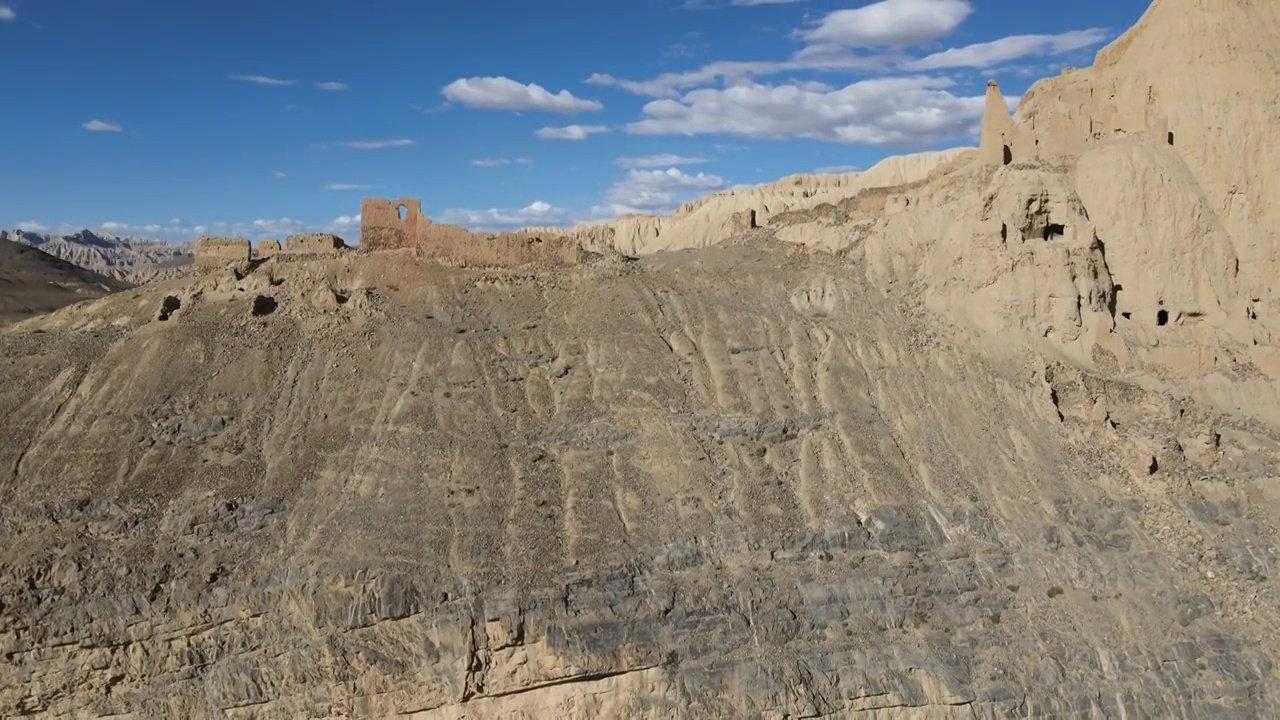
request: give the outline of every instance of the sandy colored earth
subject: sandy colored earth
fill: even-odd
[[[410,250],[274,258],[127,290],[0,329],[0,527],[0,714],[43,717],[767,718],[1280,717],[1280,354],[1273,189],[1280,6],[1258,0],[1158,0],[1135,28],[1100,53],[1097,65],[1036,84],[1015,116],[988,116],[980,148],[890,161],[864,175],[797,179],[697,202],[666,218],[630,218],[560,233],[586,247],[569,265],[467,266]]]

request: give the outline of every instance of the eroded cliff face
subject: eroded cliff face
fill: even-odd
[[[1252,156],[1240,172],[1195,149],[1233,139],[1254,150],[1277,121],[1254,94],[1196,135],[1165,89],[1169,72],[1117,70],[1163,42],[1207,38],[1248,56],[1277,6],[1244,0],[1159,0],[1137,28],[1100,53],[1098,66],[1037,85],[1008,130],[1014,156],[987,163],[971,150],[939,162],[906,160],[882,182],[792,182],[793,192],[746,223],[732,194],[682,208],[689,235],[659,234],[673,251],[631,260],[579,250],[576,264],[479,269],[397,252],[251,265],[140,288],[24,322],[0,332],[0,526],[0,713],[37,716],[290,717],[1274,717],[1277,707],[1280,414],[1280,313],[1264,279],[1275,244],[1264,228],[1267,175]],[[576,239],[593,250],[622,248],[613,230]],[[1240,39],[1219,32],[1244,17],[1254,24]],[[1202,35],[1172,10],[1201,13]],[[1209,48],[1210,67],[1237,62]]]
[[[1240,259],[1242,290],[1251,298],[1265,298],[1270,308],[1280,307],[1271,281],[1280,258],[1280,202],[1280,147],[1273,140],[1280,125],[1280,60],[1273,51],[1280,36],[1280,5],[1266,0],[1155,0],[1136,25],[1099,53],[1094,66],[1037,82],[1023,97],[1017,116],[1018,125],[1035,135],[1038,154],[1080,156],[1116,138],[1140,139],[1166,149],[1177,157],[1207,206],[1231,236],[1233,252]],[[1122,184],[1113,178],[1103,186],[1121,188]]]
[[[996,363],[974,339],[924,309],[922,295],[867,282],[869,262],[756,238],[743,245],[541,271],[452,269],[392,255],[258,266],[249,276],[211,276],[149,286],[17,325],[2,336],[0,450],[8,476],[0,496],[6,542],[0,563],[0,704],[11,715],[163,717],[946,717],[1102,714],[1262,717],[1275,714],[1277,510],[1273,476],[1280,459],[1275,429],[1144,388],[1124,372],[1095,373],[1025,352]]]

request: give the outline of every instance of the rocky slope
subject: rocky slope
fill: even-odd
[[[15,325],[0,344],[9,371],[0,382],[0,453],[12,476],[0,496],[6,544],[0,567],[0,705],[15,714],[195,717],[917,717],[1133,715],[1260,717],[1274,714],[1277,614],[1277,427],[1147,387],[1153,372],[1096,351],[1099,363],[1082,367],[1013,345],[987,349],[922,308],[922,297],[868,279],[868,257],[836,257],[756,237],[737,245],[559,270],[458,270],[395,255],[262,266],[252,273],[159,283]]]
[[[1228,159],[1196,158],[1156,129],[1102,131],[1053,87],[1098,75],[1171,25],[1264,22],[1270,9],[1247,0],[1159,0],[1135,30],[1101,53],[1102,66],[1037,85],[1015,119],[1013,162],[987,164],[972,150],[886,185],[868,184],[770,214],[766,226],[676,242],[700,247],[625,260],[609,254],[572,267],[460,268],[397,252],[284,262],[157,283],[18,323],[0,335],[0,466],[10,470],[0,489],[0,713],[43,717],[867,717],[1280,717],[1275,659],[1280,655],[1280,312],[1245,257],[1268,257],[1259,222],[1271,200],[1244,175],[1232,197],[1247,197],[1252,213],[1234,214],[1211,190]],[[1220,135],[1257,148],[1264,115],[1232,111]],[[1178,118],[1181,96],[1159,112]]]
[[[136,285],[159,280],[183,277],[190,274],[194,251],[187,245],[134,237],[117,237],[108,233],[96,233],[86,229],[70,235],[55,235],[16,230],[0,230],[0,239],[28,245],[97,273]]]
[[[27,246],[0,240],[0,324],[48,312],[76,302],[97,298],[130,287],[123,282],[97,274]]]

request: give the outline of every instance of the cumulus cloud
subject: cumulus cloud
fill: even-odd
[[[308,225],[300,220],[284,218],[276,219],[259,219],[252,221],[246,234],[253,236],[282,235],[287,235],[305,231]]]
[[[287,173],[281,171],[277,171],[273,173],[274,177],[282,179],[287,177]]]
[[[317,82],[316,87],[323,90],[330,91],[339,91],[346,90],[350,87],[345,83],[330,81],[323,82]]]
[[[1109,31],[1095,28],[1052,35],[1020,35],[918,57],[907,51],[910,47],[933,41],[954,31],[973,11],[971,0],[881,0],[863,7],[827,13],[811,26],[793,31],[791,37],[804,43],[786,59],[717,61],[689,70],[664,73],[647,80],[632,80],[597,71],[586,79],[587,84],[616,87],[632,94],[677,100],[684,91],[717,85],[728,87],[752,82],[764,77],[795,72],[887,73],[895,70],[913,72],[960,67],[988,67],[1022,57],[1059,55],[1102,42]]]
[[[358,214],[353,216],[346,215],[340,216],[333,221],[332,225],[337,228],[347,229],[353,227],[358,227],[361,221],[361,215]]]
[[[698,164],[707,162],[707,158],[697,157],[686,157],[668,153],[637,157],[621,157],[616,159],[615,163],[620,167],[633,169],[638,168],[663,168],[683,165]]]
[[[946,89],[954,84],[950,79],[920,76],[867,79],[836,89],[813,86],[744,84],[722,89],[694,89],[677,100],[655,100],[643,106],[643,119],[626,125],[626,131],[635,134],[721,134],[770,139],[800,137],[830,142],[887,146],[919,146],[976,134],[982,111],[984,96],[956,96]]]
[[[524,84],[506,77],[474,77],[458,79],[443,88],[441,92],[447,100],[476,108],[499,110],[538,110],[566,114],[601,110],[603,106],[600,102],[578,98],[565,89],[553,94],[538,84]]]
[[[799,36],[810,43],[858,47],[909,46],[933,41],[954,31],[974,10],[968,0],[882,0],[860,8],[839,10],[828,14],[815,28],[798,32]]]
[[[332,191],[346,191],[357,190],[370,189],[374,186],[362,184],[338,183],[329,183],[324,186],[324,189]]]
[[[48,231],[49,227],[41,223],[34,221],[24,221],[19,223],[15,226],[17,230],[27,232],[42,233]]]
[[[701,195],[728,187],[724,178],[706,173],[688,174],[677,168],[669,168],[665,170],[650,170],[632,169],[620,180],[610,187],[605,197],[605,205],[593,208],[593,215],[613,216],[634,213],[655,214],[670,212],[682,203]]]
[[[294,85],[296,81],[282,79],[260,75],[230,75],[230,79],[243,81],[264,86],[283,86]]]
[[[879,54],[855,55],[842,48],[824,45],[802,48],[786,60],[738,61],[714,61],[694,70],[665,73],[649,80],[639,81],[623,79],[604,73],[593,73],[584,81],[588,84],[617,87],[630,93],[644,96],[675,98],[682,89],[708,85],[718,81],[728,84],[734,84],[755,78],[788,72],[815,71],[863,72],[884,69],[901,60],[901,56]]]
[[[453,208],[445,210],[440,216],[443,223],[459,225],[476,230],[512,230],[530,226],[562,226],[572,224],[571,214],[565,209],[556,207],[544,201],[538,200],[522,208],[512,209],[494,208],[479,210]]]
[[[92,119],[82,124],[83,129],[95,132],[121,132],[123,128],[118,122],[106,121],[98,119]]]
[[[12,8],[4,6],[0,6],[0,21],[9,21],[16,18],[16,12]]]
[[[341,143],[346,146],[353,149],[362,150],[382,149],[387,148],[412,146],[416,143],[410,139],[394,139],[390,140],[370,141],[356,141]]]
[[[932,70],[963,67],[986,68],[1024,57],[1062,54],[1099,44],[1109,36],[1109,31],[1102,28],[1093,28],[1054,35],[1037,34],[1010,36],[991,41],[950,49],[932,54],[905,64],[905,68],[911,70]]]
[[[590,126],[576,125],[571,125],[562,127],[543,127],[534,132],[535,136],[541,139],[584,140],[590,135],[608,132],[608,127],[597,125]]]

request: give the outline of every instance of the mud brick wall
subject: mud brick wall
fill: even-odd
[[[248,263],[251,258],[252,248],[249,240],[245,238],[204,236],[197,241],[195,263],[199,267],[215,267],[238,263]]]
[[[323,233],[303,233],[288,236],[285,243],[284,252],[289,253],[331,253],[346,248],[345,241],[340,237],[335,235]]]

